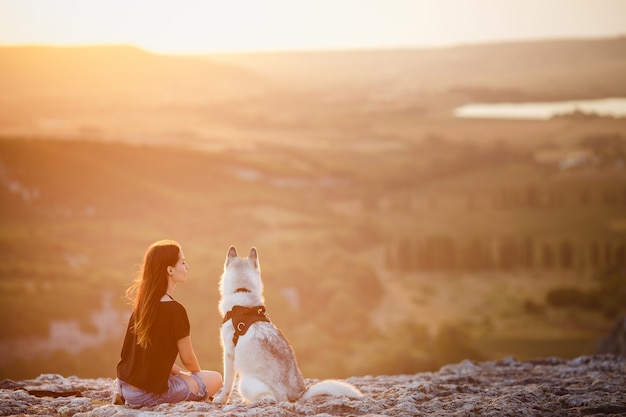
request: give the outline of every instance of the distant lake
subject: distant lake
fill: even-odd
[[[455,117],[464,118],[487,118],[533,120],[547,120],[555,116],[576,112],[593,113],[604,116],[622,117],[626,117],[626,98],[608,98],[604,99],[551,102],[505,103],[477,103],[460,106],[454,110]]]

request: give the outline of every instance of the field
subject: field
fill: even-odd
[[[410,51],[167,58],[124,47],[72,49],[6,48],[0,50],[0,82],[5,93],[0,102],[0,378],[26,378],[49,372],[86,377],[114,377],[129,307],[123,296],[151,242],[167,237],[181,242],[190,265],[189,282],[178,287],[175,295],[188,309],[196,352],[204,368],[221,370],[217,285],[228,246],[234,244],[242,255],[255,245],[259,252],[269,315],[291,340],[306,378],[418,372],[463,359],[551,356],[572,357],[591,352],[617,316],[624,313],[626,222],[626,125],[622,119],[575,115],[543,121],[453,119],[452,108],[469,101],[576,99],[626,95],[624,39],[616,40],[465,47],[436,51]],[[586,156],[578,166],[564,170],[562,162],[574,155]]]

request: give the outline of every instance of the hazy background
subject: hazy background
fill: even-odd
[[[145,250],[155,240],[167,238],[181,241],[190,267],[188,283],[178,287],[175,296],[189,311],[195,348],[203,367],[221,370],[217,284],[229,244],[235,244],[242,255],[258,247],[269,315],[291,340],[306,378],[421,372],[464,359],[552,356],[572,357],[593,352],[616,318],[623,315],[626,296],[626,126],[622,99],[626,98],[626,3],[619,1],[538,1],[232,2],[0,1],[0,352],[0,378],[25,378],[51,372],[67,375],[114,377],[129,310],[123,294],[138,270]],[[474,104],[557,102],[617,98],[615,115],[574,109],[545,119],[502,117],[456,118],[459,107]]]
[[[197,1],[139,0],[135,1],[111,0],[104,4],[94,0],[56,0],[53,6],[42,0],[2,0],[1,4],[0,35],[3,44],[91,45],[96,44],[131,44],[158,53],[185,53],[318,50],[390,48],[445,47],[469,44],[524,40],[610,37],[624,34],[626,6],[622,0],[552,0],[548,2],[537,0],[483,0],[479,1],[449,0],[442,2],[423,0],[326,0],[310,1],[268,0],[260,1],[236,0],[225,2],[217,0]]]

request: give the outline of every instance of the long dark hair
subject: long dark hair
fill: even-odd
[[[126,293],[128,298],[133,300],[133,311],[134,323],[132,330],[137,336],[138,344],[144,349],[150,344],[149,331],[156,317],[157,310],[160,300],[167,290],[168,284],[167,266],[174,266],[178,261],[181,247],[178,242],[171,240],[162,240],[153,243],[145,253],[143,266],[135,281],[128,289]]]

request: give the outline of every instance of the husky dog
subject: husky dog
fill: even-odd
[[[239,392],[245,401],[254,402],[263,399],[270,399],[281,402],[305,399],[320,395],[347,396],[353,398],[362,397],[362,393],[355,387],[343,382],[332,380],[322,381],[307,388],[298,366],[294,352],[288,341],[279,329],[274,326],[265,314],[263,291],[258,257],[256,249],[252,248],[247,258],[239,258],[233,245],[228,250],[220,283],[221,300],[218,308],[224,319],[221,328],[221,340],[223,349],[224,371],[224,384],[220,393],[215,397],[214,402],[220,404],[227,403],[233,388],[235,377],[239,374]]]

